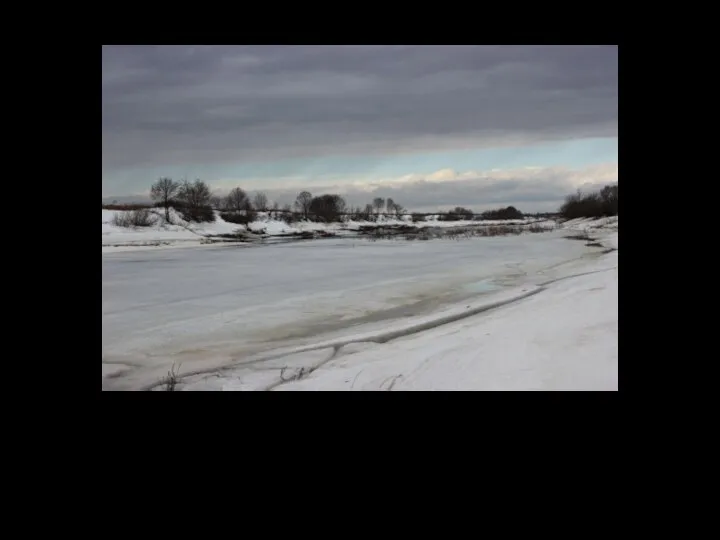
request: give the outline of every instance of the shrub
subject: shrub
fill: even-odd
[[[255,221],[256,217],[256,213],[253,211],[244,211],[236,212],[234,211],[230,212],[226,211],[220,213],[221,218],[225,221],[231,223],[237,224],[246,225]]]
[[[116,226],[129,228],[132,227],[151,227],[155,221],[153,215],[147,207],[130,211],[118,212],[113,216],[112,223]]]
[[[280,215],[280,219],[284,222],[289,225],[295,223],[299,221],[299,217],[294,213],[293,212],[288,210],[284,210]]]
[[[103,204],[102,209],[106,210],[129,211],[150,208],[154,207],[146,204]]]
[[[472,220],[474,215],[472,211],[468,209],[461,207],[457,207],[446,214],[441,215],[440,220],[443,221],[453,221],[468,220]]]
[[[118,227],[128,227],[126,228],[132,227],[130,216],[130,211],[117,211],[113,216],[111,222],[114,225]]]
[[[423,214],[417,213],[413,213],[411,217],[413,222],[422,222],[426,221],[426,216]]]
[[[509,207],[491,210],[481,213],[481,219],[486,220],[502,220],[523,219],[524,214],[512,206]]]
[[[209,205],[195,206],[189,206],[182,204],[184,205],[177,205],[176,209],[181,215],[184,220],[188,222],[194,222],[198,223],[207,222],[214,222],[216,218],[213,208]]]

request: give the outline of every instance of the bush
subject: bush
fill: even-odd
[[[472,220],[474,215],[472,211],[468,209],[461,207],[456,207],[456,208],[447,213],[440,216],[440,221],[453,221],[468,220]]]
[[[234,211],[230,212],[226,211],[220,213],[221,218],[225,221],[231,223],[237,224],[246,225],[256,220],[257,214],[253,211],[244,211],[236,212]]]
[[[424,214],[414,213],[410,216],[412,217],[412,222],[416,223],[417,222],[422,222],[426,221],[426,217]]]
[[[145,204],[103,204],[101,209],[107,210],[128,211],[152,208],[153,206]]]
[[[283,211],[280,216],[280,220],[284,222],[289,225],[295,223],[299,221],[299,216],[294,213],[290,211]]]
[[[185,205],[175,207],[182,217],[182,219],[188,222],[194,222],[198,223],[207,222],[214,222],[216,219],[215,213],[210,205],[202,206],[194,206],[190,207]]]
[[[118,212],[113,216],[112,223],[116,226],[129,228],[134,227],[148,227],[152,226],[155,220],[153,215],[148,208],[142,208],[134,210]]]
[[[524,214],[511,205],[509,207],[486,211],[481,214],[481,220],[504,220],[523,219]]]

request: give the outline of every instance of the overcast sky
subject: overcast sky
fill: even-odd
[[[104,46],[102,91],[103,197],[116,198],[147,193],[149,185],[159,176],[206,180],[217,193],[239,185],[248,191],[262,190],[281,202],[290,202],[301,188],[317,194],[330,190],[344,194],[350,203],[362,204],[376,195],[392,196],[409,209],[426,210],[461,205],[481,209],[510,203],[525,211],[554,210],[566,194],[585,184],[601,184],[617,181],[618,57],[617,46]]]

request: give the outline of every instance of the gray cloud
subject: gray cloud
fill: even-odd
[[[103,109],[103,174],[127,167],[162,166],[230,160],[268,160],[307,156],[363,152],[376,153],[491,145],[498,139],[532,141],[556,138],[617,135],[617,46],[128,46],[104,46],[103,55],[102,105]]]

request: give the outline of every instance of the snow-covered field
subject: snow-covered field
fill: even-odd
[[[617,218],[603,221],[577,220],[566,228],[543,234],[419,242],[388,240],[374,242],[345,238],[253,248],[212,245],[190,250],[157,250],[103,253],[103,389],[140,389],[153,387],[175,365],[183,378],[176,389],[190,390],[249,389],[305,390],[578,389],[617,390],[617,253],[565,237],[583,229],[606,246],[617,248]]]

